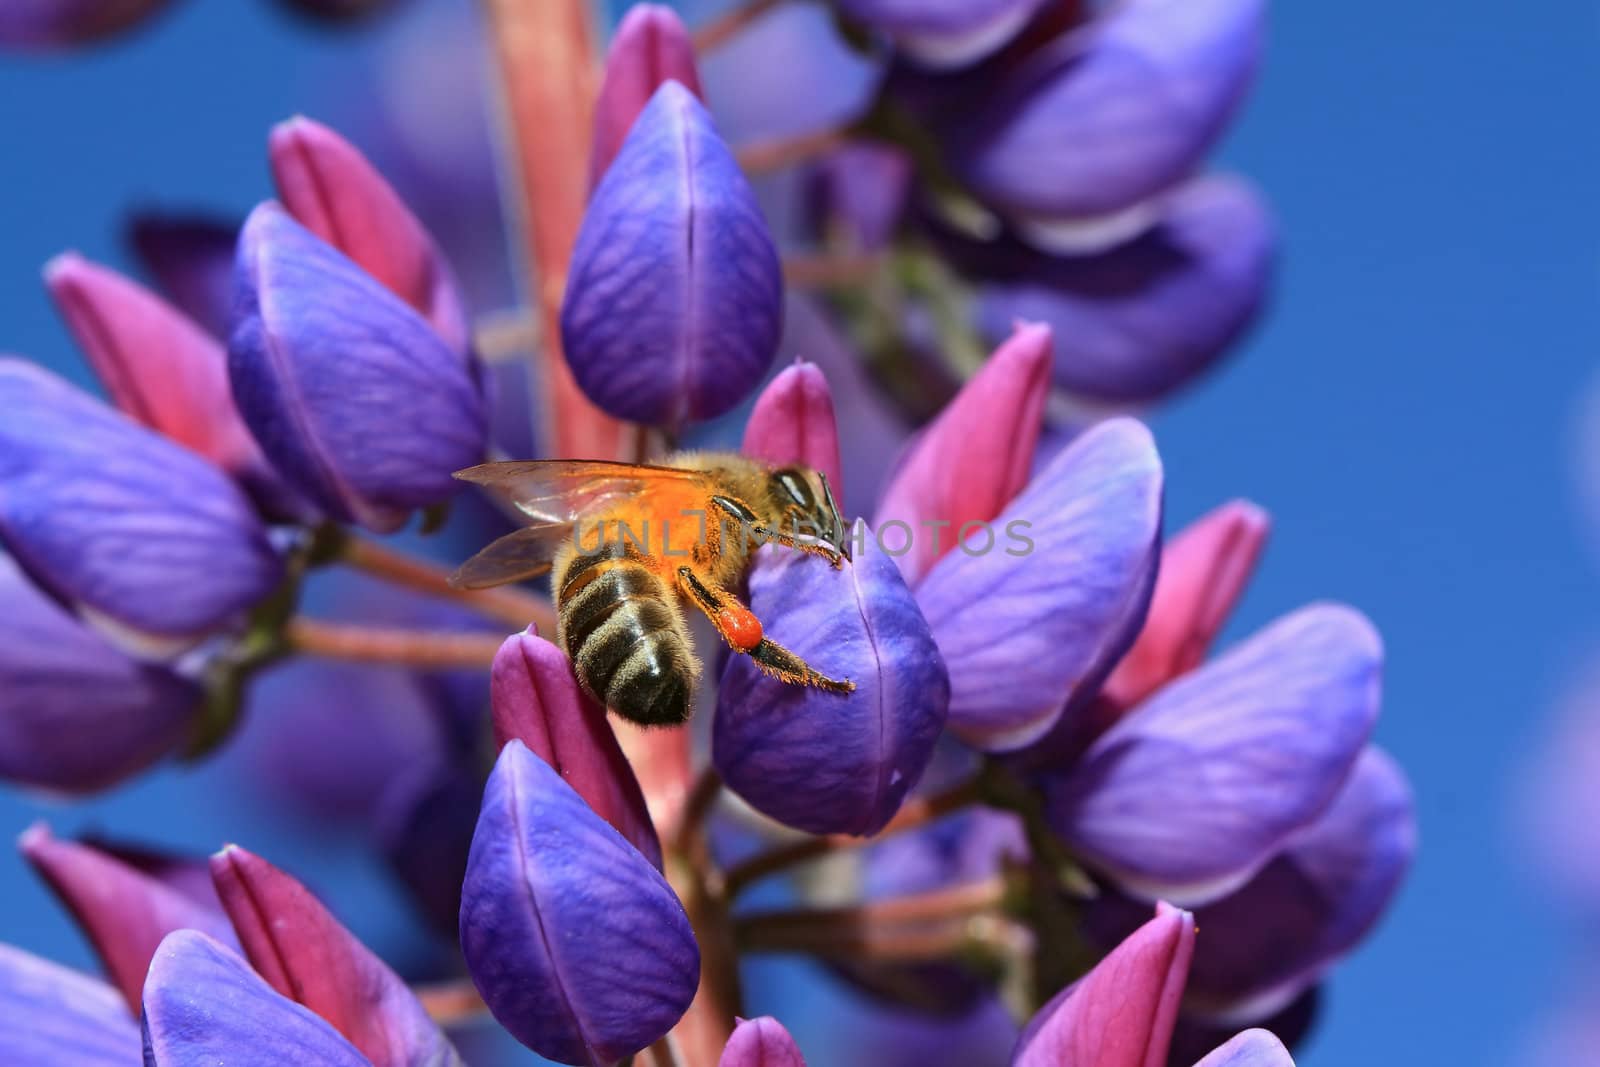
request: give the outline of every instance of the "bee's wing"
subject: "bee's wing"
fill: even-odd
[[[455,477],[484,487],[536,523],[570,524],[605,507],[646,493],[664,483],[699,484],[714,492],[713,484],[705,472],[678,468],[587,460],[550,460],[487,463],[456,472]]]
[[[562,542],[572,534],[571,523],[540,523],[516,530],[499,538],[462,564],[449,579],[451,586],[463,589],[482,589],[537,577],[549,571],[554,556]]]

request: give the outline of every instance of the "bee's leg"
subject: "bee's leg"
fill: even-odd
[[[835,569],[842,567],[844,557],[838,548],[821,538],[820,530],[816,538],[803,540],[790,533],[767,526],[748,507],[736,500],[720,495],[711,497],[711,505],[738,521],[752,538],[759,542],[775,542],[797,550],[826,558]]]
[[[812,668],[795,654],[765,636],[762,625],[751,610],[736,597],[698,576],[686,565],[677,569],[677,583],[682,594],[704,613],[730,648],[750,656],[761,671],[787,683],[809,685],[832,692],[847,693],[855,690],[854,682],[828,678]]]

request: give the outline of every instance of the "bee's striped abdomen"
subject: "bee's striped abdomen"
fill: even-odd
[[[597,699],[622,716],[644,725],[677,725],[687,720],[696,667],[687,632],[669,599],[676,594],[620,543],[603,545],[594,553],[577,556],[555,576],[559,607],[560,642],[573,661],[580,682]]]

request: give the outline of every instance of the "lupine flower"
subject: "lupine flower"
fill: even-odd
[[[196,721],[202,698],[199,687],[166,667],[136,661],[34,587],[9,558],[0,556],[0,719],[0,777],[13,782],[68,793],[100,790],[144,769],[182,745]]]
[[[855,248],[862,251],[880,251],[888,245],[904,220],[910,198],[914,167],[910,157],[903,151],[892,146],[868,142],[854,142],[829,155],[818,163],[813,180],[812,205],[821,227],[837,225],[845,230]]]
[[[234,287],[234,271],[237,225],[202,216],[137,214],[128,222],[127,239],[138,259],[165,297],[214,337],[225,340],[230,332]]]
[[[168,0],[18,0],[7,5],[0,15],[0,46],[11,48],[41,48],[79,45],[111,36],[133,27],[163,9]]]
[[[724,1051],[717,1067],[805,1067],[805,1062],[791,1035],[777,1020],[769,1016],[739,1021]]]
[[[681,904],[655,866],[594,812],[557,772],[516,739],[504,746],[487,786],[464,885],[460,929],[462,948],[474,981],[490,1011],[519,1040],[545,1057],[572,1064],[606,1064],[643,1049],[666,1033],[689,1006],[699,981],[699,951]]]
[[[696,95],[703,97],[691,37],[677,14],[664,4],[640,3],[629,9],[616,29],[606,61],[604,76],[595,106],[595,132],[589,171],[591,187],[597,185],[615,158],[634,123],[661,85],[672,80]]]
[[[776,352],[781,323],[782,291],[779,261],[768,229],[746,180],[694,94],[676,82],[666,82],[640,115],[592,198],[575,248],[561,317],[564,351],[578,384],[593,402],[615,416],[649,424],[676,426],[722,414],[743,399],[766,373]]]
[[[825,474],[836,496],[842,495],[844,487],[839,438],[831,391],[826,377],[815,364],[798,362],[778,373],[758,397],[746,425],[741,451],[746,455],[777,465],[799,463]]]
[[[385,10],[395,4],[396,0],[277,0],[281,4],[313,18],[335,22],[342,22],[366,17]]]
[[[844,13],[891,35],[897,47],[925,66],[937,68],[964,67],[996,50],[1016,35],[1047,0],[837,0]]]
[[[25,1066],[71,1063],[76,1067],[129,1067],[140,1062],[140,1037],[138,1023],[109,984],[5,944],[0,944],[0,1055],[7,1063]]]
[[[277,586],[283,567],[251,505],[223,473],[192,452],[143,429],[43,369],[15,359],[0,360],[0,407],[9,414],[0,423],[0,540],[37,584],[76,610],[123,633],[189,641],[234,621]]]
[[[254,210],[241,233],[239,249],[240,313],[229,347],[229,367],[235,400],[259,444],[287,481],[331,517],[386,532],[400,527],[412,510],[440,504],[457,489],[450,473],[479,461],[486,446],[485,408],[470,365],[424,319],[349,260],[269,202]]]

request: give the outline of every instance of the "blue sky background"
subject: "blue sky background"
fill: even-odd
[[[1169,471],[1169,515],[1181,523],[1229,496],[1250,496],[1275,515],[1274,544],[1236,623],[1242,633],[1311,598],[1345,599],[1369,612],[1384,633],[1390,658],[1381,740],[1411,773],[1420,799],[1423,848],[1414,876],[1377,937],[1337,973],[1307,1065],[1506,1063],[1575,962],[1574,947],[1512,841],[1508,801],[1549,706],[1595,642],[1597,570],[1576,508],[1572,458],[1580,396],[1600,362],[1596,196],[1599,184],[1600,21],[1591,2],[1548,0],[1533,6],[1292,2],[1275,5],[1267,71],[1222,158],[1264,185],[1286,235],[1279,294],[1270,319],[1224,370],[1153,418]],[[269,124],[298,111],[338,117],[329,95],[387,35],[414,33],[430,13],[464,0],[421,0],[372,35],[316,35],[264,2],[190,2],[132,41],[69,58],[0,60],[0,346],[83,374],[37,280],[46,258],[68,246],[126,268],[120,221],[131,203],[208,207],[241,213],[269,190],[262,150]],[[0,829],[20,830],[43,811],[63,833],[87,826],[206,851],[229,838],[306,871],[361,934],[382,945],[400,937],[408,917],[396,893],[350,840],[287,830],[227,758],[198,770],[169,770],[86,806],[52,807],[0,792]],[[0,938],[79,965],[88,952],[18,860],[0,854]]]

